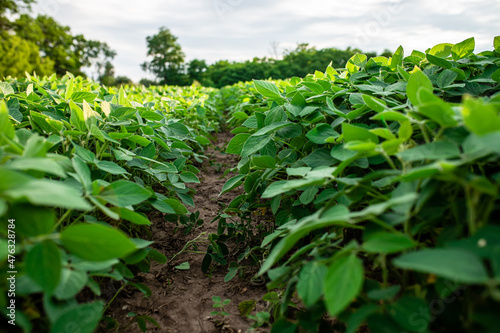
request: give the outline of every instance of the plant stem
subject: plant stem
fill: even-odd
[[[128,285],[128,282],[125,282],[117,291],[111,300],[110,300],[105,308],[102,313],[104,314],[107,310],[111,304],[116,298],[121,291]]]
[[[72,213],[72,210],[68,210],[59,220],[53,227],[51,231],[54,232],[52,231],[56,230],[59,225]]]

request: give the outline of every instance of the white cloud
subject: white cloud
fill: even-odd
[[[500,13],[500,2],[493,0],[361,0],[351,2],[336,0],[192,0],[188,1],[172,0],[89,0],[82,2],[63,0],[39,0],[36,11],[54,16],[60,23],[70,26],[74,33],[83,33],[87,38],[106,41],[118,54],[114,61],[117,75],[126,75],[136,81],[147,76],[139,67],[146,57],[146,37],[157,32],[160,26],[166,26],[177,36],[188,60],[195,58],[204,59],[211,64],[217,60],[243,60],[272,55],[270,42],[279,42],[280,50],[294,48],[298,42],[306,42],[319,48],[328,47],[344,48],[352,45],[366,51],[395,50],[401,43],[408,54],[414,49],[424,50],[438,43],[445,42],[455,43],[472,36],[476,37],[476,51],[491,49],[492,39],[500,30],[500,22],[496,13]]]

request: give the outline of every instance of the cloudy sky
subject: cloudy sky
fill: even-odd
[[[299,43],[305,42],[318,48],[334,47],[343,49],[350,46],[366,51],[382,52],[386,48],[393,51],[401,44],[408,55],[413,49],[424,50],[442,42],[456,43],[470,37],[476,37],[476,51],[491,50],[493,36],[500,35],[500,0],[358,0],[354,1],[338,0],[160,0],[91,0],[81,1],[59,0],[39,0],[34,12],[50,15],[62,24],[70,26],[74,34],[84,34],[86,38],[105,41],[118,53],[114,61],[117,75],[125,75],[136,81],[149,76],[141,70],[140,65],[146,58],[146,37],[155,34],[162,25],[169,28],[178,39],[188,61],[197,58],[212,63],[218,60],[240,61],[260,57],[280,55],[286,49],[293,49]]]

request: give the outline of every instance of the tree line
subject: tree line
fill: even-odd
[[[51,17],[45,15],[31,16],[31,5],[37,0],[0,0],[0,79],[7,76],[20,77],[26,72],[31,73],[35,72],[40,76],[54,74],[61,76],[68,72],[78,75],[86,76],[85,70],[90,71],[93,79],[107,86],[133,83],[127,76],[116,76],[112,61],[116,54],[105,42],[87,39],[82,34],[76,35],[72,34],[70,28],[60,24]],[[161,27],[158,33],[147,37],[147,60],[141,66],[144,71],[152,74],[155,80],[143,79],[138,83],[146,85],[190,85],[194,83],[212,87],[221,87],[243,81],[249,81],[255,79],[286,79],[294,76],[303,77],[317,69],[325,67],[331,62],[333,67],[338,68],[344,67],[350,57],[363,51],[353,48],[342,50],[335,48],[316,49],[305,43],[299,44],[292,50],[285,50],[281,59],[269,57],[257,58],[242,62],[233,62],[221,60],[209,65],[205,60],[197,59],[186,62],[186,57],[177,38],[165,27]],[[392,56],[388,50],[381,55]],[[375,57],[376,53],[364,53]]]
[[[61,76],[68,72],[78,75],[86,76],[83,70],[87,68],[91,71],[93,79],[110,84],[115,84],[114,69],[111,61],[117,53],[109,47],[107,43],[100,41],[87,39],[81,34],[76,35],[72,34],[70,28],[60,24],[51,17],[45,15],[31,16],[31,6],[36,0],[0,0],[0,79],[7,76],[20,77],[26,72],[31,73],[36,72],[39,76],[55,74]]]
[[[142,84],[149,85],[156,84],[181,85],[190,85],[196,82],[202,85],[220,88],[221,87],[243,81],[250,81],[254,79],[287,79],[295,76],[303,77],[319,68],[326,67],[330,62],[334,68],[343,68],[350,58],[357,53],[363,53],[370,57],[374,57],[377,53],[363,52],[358,49],[349,47],[344,50],[332,48],[317,49],[306,43],[298,44],[294,50],[285,50],[282,59],[268,58],[257,58],[243,62],[230,62],[225,59],[208,66],[205,60],[195,59],[186,63],[185,56],[180,45],[177,41],[177,37],[172,34],[169,29],[162,27],[156,35],[147,37],[148,53],[149,60],[142,64],[143,70],[148,71],[157,78],[153,81],[145,79],[141,80]],[[386,49],[381,55],[390,57],[392,53]]]

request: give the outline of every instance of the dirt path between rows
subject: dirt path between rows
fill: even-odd
[[[142,292],[130,287],[125,288],[114,301],[106,314],[118,321],[120,327],[109,330],[100,330],[104,332],[141,332],[135,320],[127,315],[131,312],[152,317],[161,325],[160,329],[148,323],[147,332],[189,333],[202,332],[247,332],[251,326],[251,321],[240,316],[237,306],[240,302],[247,300],[256,300],[258,310],[263,309],[262,297],[267,291],[264,285],[256,286],[237,276],[227,283],[223,281],[228,267],[217,267],[210,278],[201,271],[201,265],[204,254],[182,253],[168,264],[162,265],[154,263],[149,273],[139,275],[142,282],[152,290],[152,295],[145,299]],[[200,217],[205,222],[186,236],[181,228],[174,233],[175,224],[166,221],[162,213],[156,213],[150,217],[152,224],[151,229],[155,248],[170,258],[183,249],[187,242],[192,240],[204,233],[199,239],[206,238],[209,233],[216,233],[217,223],[209,224],[222,207],[228,204],[237,194],[229,193],[218,197],[222,187],[230,175],[222,178],[224,170],[235,166],[237,162],[234,156],[221,153],[232,135],[227,133],[221,133],[216,136],[214,148],[210,148],[204,153],[210,158],[203,163],[199,176],[201,183],[192,187],[198,192],[194,197],[195,208],[190,208],[191,212],[200,211]],[[212,296],[218,296],[232,301],[224,309],[230,313],[222,325],[220,316],[213,317],[209,314],[214,310]],[[185,272],[173,267],[188,261],[191,268]],[[206,245],[199,244],[198,251],[202,252],[206,251]],[[257,329],[252,332],[264,332],[268,330]]]

